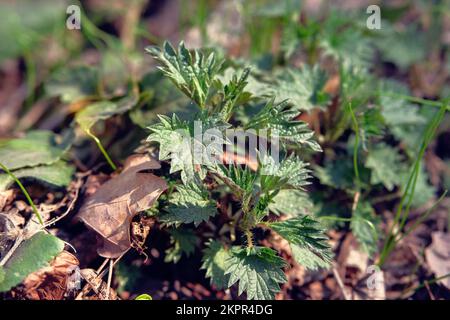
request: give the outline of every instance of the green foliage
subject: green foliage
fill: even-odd
[[[189,185],[181,185],[177,186],[177,192],[173,193],[169,201],[169,205],[167,208],[167,213],[161,215],[160,218],[162,222],[168,225],[176,225],[192,223],[196,226],[200,224],[201,222],[206,221],[217,213],[216,205],[213,201],[209,199],[207,191],[195,184],[191,184]]]
[[[349,158],[340,157],[333,161],[326,161],[323,167],[317,166],[315,168],[315,176],[320,180],[321,184],[328,186],[332,188],[346,190],[353,190],[355,185],[354,176],[353,166]]]
[[[30,168],[25,168],[19,169],[14,171],[14,175],[20,180],[25,179],[31,179],[43,182],[52,186],[61,187],[67,186],[70,182],[74,172],[74,168],[65,162],[60,160],[53,164],[46,166],[38,166]],[[5,173],[0,173],[0,191],[3,191],[7,189],[14,183],[14,179],[9,175]]]
[[[0,62],[10,59],[40,48],[47,36],[52,34],[56,28],[64,24],[66,5],[62,2],[55,3],[54,1],[44,0],[38,3],[30,0],[25,0],[18,2],[2,2],[0,5],[0,39],[2,39],[2,47],[0,51]]]
[[[270,190],[274,190],[286,188],[292,188],[301,189],[311,183],[307,180],[310,178],[310,170],[306,167],[310,164],[304,162],[297,156],[290,156],[282,160],[280,164],[275,164],[274,159],[268,156],[264,156],[261,160],[261,187],[263,191]]]
[[[158,47],[147,47],[146,49],[161,65],[159,68],[179,89],[194,101],[202,108],[205,108],[210,88],[212,84],[214,77],[219,70],[221,65],[216,59],[214,53],[210,53],[207,57],[199,51],[195,50],[193,56],[182,41],[176,51],[169,42],[165,42],[162,50]]]
[[[383,59],[393,63],[402,69],[405,69],[413,63],[423,60],[426,56],[426,43],[425,34],[418,31],[418,26],[413,24],[409,25],[404,31],[395,31],[393,26],[385,23],[384,31],[385,35],[381,37],[374,42],[381,54]]]
[[[99,77],[98,70],[95,68],[87,66],[74,66],[76,67],[62,68],[53,73],[47,81],[46,80],[45,87],[46,95],[50,97],[60,97],[61,100],[66,103],[70,103],[84,99],[93,98],[98,96],[98,90]]]
[[[382,183],[387,190],[392,191],[395,185],[401,184],[401,174],[405,168],[402,162],[403,159],[397,150],[385,144],[379,143],[370,151],[366,160],[366,167],[371,169],[371,183],[374,184]]]
[[[231,286],[239,281],[239,287],[238,294],[240,295],[246,291],[247,299],[252,300],[274,299],[274,295],[280,290],[279,284],[287,281],[282,268],[286,265],[283,259],[276,255],[275,251],[269,248],[263,247],[254,247],[249,249],[238,247],[234,247],[230,249],[230,256],[226,261],[226,269],[225,274],[229,276],[228,286]]]
[[[64,244],[61,240],[54,236],[43,232],[39,232],[22,243],[3,267],[0,267],[0,292],[8,291],[13,287],[19,284],[27,275],[48,265],[48,262],[64,249]]]
[[[134,96],[128,96],[120,99],[116,101],[108,101],[106,100],[93,103],[87,106],[77,113],[75,117],[75,121],[79,124],[82,129],[87,132],[91,129],[93,125],[99,121],[108,119],[115,115],[123,114],[128,111],[136,104],[137,100]]]
[[[372,257],[377,251],[377,246],[379,238],[379,230],[378,226],[379,222],[379,218],[374,215],[374,211],[370,204],[366,202],[362,202],[364,203],[359,203],[355,211],[354,211],[350,226],[353,233],[362,249],[366,252]]]
[[[196,241],[197,243],[197,238],[193,231],[189,229],[182,229],[178,228],[169,230],[169,232],[171,239],[170,241],[171,247],[166,250],[166,256],[164,260],[166,262],[170,262],[177,263],[181,258],[183,254],[187,256],[191,255],[195,251]]]
[[[160,146],[159,160],[171,160],[171,166],[170,173],[181,171],[181,176],[183,183],[187,184],[197,182],[205,177],[205,173],[204,168],[198,164],[202,161],[208,161],[207,151],[210,144],[205,145],[203,140],[211,141],[205,133],[209,129],[214,129],[213,134],[219,133],[215,137],[214,145],[219,145],[221,151],[221,145],[227,143],[222,134],[227,125],[216,118],[202,119],[197,119],[197,125],[201,125],[200,137],[195,136],[194,128],[195,122],[191,121],[181,121],[174,113],[172,118],[165,116],[159,116],[160,122],[150,127],[152,133],[147,140],[158,142]],[[195,159],[196,156],[202,159]]]
[[[224,274],[228,266],[228,261],[231,257],[230,250],[227,250],[221,243],[217,241],[212,240],[207,243],[207,247],[203,251],[202,265],[202,269],[206,270],[206,277],[210,279],[211,284],[220,290],[228,287],[229,279],[230,278],[229,274]]]
[[[285,99],[292,103],[296,110],[309,111],[313,110],[315,108],[324,106],[328,103],[329,99],[328,95],[323,90],[327,79],[325,73],[316,65],[313,67],[305,66],[299,70],[295,69],[284,70],[277,78],[275,85],[272,90],[269,91],[269,95],[271,95]],[[275,101],[278,103],[283,101]]]
[[[27,178],[45,183],[51,186],[62,187],[66,186],[70,183],[74,168],[65,162],[63,158],[73,142],[73,131],[68,131],[62,138],[49,131],[37,130],[28,132],[23,138],[11,139],[0,143],[0,165],[5,172],[0,172],[0,191],[5,190],[11,186],[17,178],[20,184],[20,180]],[[19,185],[23,191],[28,195],[22,185]]]
[[[332,252],[323,229],[318,222],[308,215],[297,215],[299,216],[283,221],[270,223],[269,227],[279,234],[289,242],[295,258],[298,263],[309,269],[325,268],[329,266],[332,258]]]
[[[261,109],[261,111],[253,117],[246,126],[246,129],[266,130],[270,130],[269,136],[279,138],[283,142],[300,146],[305,146],[314,151],[322,151],[320,146],[317,142],[313,140],[314,132],[310,130],[306,123],[295,119],[298,115],[298,111],[296,111],[291,108],[286,100],[276,105],[273,98]]]
[[[30,131],[22,138],[8,140],[5,142],[0,142],[0,162],[11,170],[14,170],[27,167],[32,167],[40,165],[50,165],[60,160],[70,147],[72,142],[72,136],[68,135],[61,142],[55,134],[49,131],[37,130],[35,131]]]
[[[159,143],[159,160],[170,161],[170,174],[180,172],[182,184],[176,184],[176,192],[169,197],[167,206],[161,209],[166,212],[159,216],[161,222],[168,225],[192,223],[197,226],[217,213],[215,202],[211,200],[211,193],[215,185],[210,183],[209,177],[230,189],[240,208],[240,216],[237,227],[245,234],[247,247],[233,246],[228,250],[219,241],[210,241],[204,251],[202,268],[206,270],[206,275],[217,288],[227,288],[239,282],[239,295],[246,291],[248,299],[271,299],[279,289],[279,284],[286,281],[282,269],[286,264],[273,250],[254,245],[252,232],[268,217],[270,205],[274,211],[282,211],[273,199],[284,190],[302,190],[309,182],[309,164],[294,153],[281,154],[278,162],[264,150],[254,150],[258,161],[258,169],[236,163],[221,164],[204,157],[212,149],[219,156],[224,145],[231,143],[224,134],[225,129],[232,127],[232,117],[237,108],[248,104],[261,110],[253,117],[234,129],[253,129],[253,136],[265,139],[273,137],[281,140],[285,149],[293,146],[297,151],[305,147],[314,151],[321,151],[319,144],[313,140],[313,133],[305,122],[296,120],[301,108],[286,101],[275,103],[275,98],[270,99],[261,109],[260,101],[265,99],[267,90],[257,91],[247,90],[246,85],[256,81],[250,74],[248,69],[223,76],[218,74],[221,61],[216,62],[211,55],[207,59],[198,51],[194,51],[194,59],[182,43],[177,53],[170,45],[166,44],[164,50],[151,49],[150,53],[162,64],[163,73],[171,79],[179,89],[201,108],[200,112],[183,121],[177,116],[159,116],[159,122],[149,127],[151,133],[147,140]],[[306,248],[307,252],[298,254],[298,261],[306,263],[309,268],[326,267],[331,256],[323,235],[316,224],[302,215],[302,222],[292,219],[287,222],[271,223],[281,232],[291,230],[286,236],[291,239],[298,252]],[[323,75],[317,70],[304,69],[299,76],[309,80],[303,85],[308,94],[302,102],[317,103],[324,83]],[[185,252],[192,250],[191,241],[172,238],[173,248],[168,252],[167,259],[176,260]],[[300,215],[305,208],[297,207],[295,212],[282,212]],[[303,231],[303,238],[295,238],[292,232]],[[194,158],[200,154],[203,159],[199,164]],[[206,139],[199,137],[200,133],[209,135]],[[201,133],[194,130],[201,123]],[[303,203],[307,204],[307,197],[303,193]],[[187,248],[183,249],[181,242],[186,242]],[[268,137],[263,133],[269,128]],[[217,129],[212,134],[208,129]],[[239,146],[245,151],[246,146]]]
[[[293,189],[283,189],[285,190],[280,190],[269,205],[270,211],[278,215],[282,215],[283,214],[292,217],[296,216],[300,214],[308,214],[313,212],[313,204],[308,197],[305,191]]]

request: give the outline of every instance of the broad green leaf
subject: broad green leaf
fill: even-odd
[[[261,109],[261,111],[253,117],[246,126],[247,129],[266,130],[270,130],[270,135],[273,137],[277,137],[283,142],[300,146],[304,146],[314,151],[322,151],[320,145],[313,139],[314,133],[305,122],[296,120],[296,118],[299,114],[299,112],[292,109],[286,100],[275,105],[273,98]]]
[[[227,269],[227,261],[231,256],[229,250],[223,247],[221,243],[217,241],[210,241],[207,245],[203,252],[202,265],[202,269],[206,270],[206,277],[210,279],[211,284],[215,286],[219,290],[223,289],[228,288],[229,275],[224,273]]]
[[[310,177],[309,173],[312,172],[307,168],[310,163],[305,163],[297,156],[290,156],[282,160],[277,164],[273,158],[269,156],[263,156],[261,159],[261,188],[264,190],[273,190],[285,188],[294,188],[301,189],[305,186],[311,184],[308,180]]]
[[[325,235],[325,231],[319,223],[308,215],[300,215],[297,217],[282,221],[270,223],[269,227],[279,234],[284,238],[292,245],[296,246],[294,257],[298,263],[304,266],[305,268],[314,270],[318,268],[323,268],[329,266],[333,255],[330,246],[327,242],[329,238]]]
[[[0,162],[11,170],[27,167],[32,167],[40,165],[49,165],[58,161],[70,147],[72,142],[72,136],[70,135],[66,136],[62,141],[53,132],[36,130],[28,132],[25,137],[17,139],[12,139],[5,142],[0,142]]]
[[[427,119],[426,117],[419,113],[419,107],[415,105],[408,103],[401,99],[384,96],[382,96],[379,102],[382,108],[381,112],[389,129],[397,140],[404,142],[412,152],[416,152],[418,148],[417,141],[421,140],[426,127]]]
[[[331,187],[335,189],[352,190],[355,186],[353,165],[350,159],[342,157],[337,159],[336,161],[326,161],[323,167],[316,166],[314,169],[315,171],[315,176],[319,179],[321,184]]]
[[[189,185],[181,185],[177,186],[177,191],[173,194],[169,201],[169,205],[167,208],[167,213],[163,213],[160,217],[160,221],[168,225],[175,225],[177,226],[181,224],[193,223],[197,227],[201,222],[206,221],[211,217],[217,214],[216,203],[210,199],[207,191],[206,191],[196,184],[191,184]]]
[[[38,166],[30,168],[25,168],[19,169],[13,172],[15,176],[21,180],[25,178],[30,179],[37,180],[53,186],[60,187],[66,186],[71,182],[71,178],[74,172],[74,168],[65,162],[60,160],[53,164],[46,166]],[[14,181],[10,175],[4,173],[0,173],[0,191],[3,191],[10,187],[14,182]]]
[[[217,61],[214,52],[207,57],[196,49],[193,54],[186,48],[183,42],[179,44],[177,52],[169,42],[165,42],[162,50],[158,47],[147,47],[146,51],[162,65],[159,68],[179,89],[198,104],[201,108],[205,108],[210,88],[215,76],[220,69],[221,63]]]
[[[332,11],[325,20],[322,28],[323,32],[320,36],[320,46],[323,50],[324,56],[330,56],[341,62],[346,66],[352,66],[365,68],[370,66],[374,52],[371,41],[364,35],[364,29],[355,24],[355,22],[362,21],[362,17],[348,12]]]
[[[293,217],[299,214],[307,214],[312,212],[313,208],[313,203],[309,200],[308,196],[304,191],[293,189],[283,189],[285,190],[280,190],[278,194],[274,197],[273,201],[269,205],[269,210],[278,215],[286,215],[290,217]]]
[[[382,183],[387,190],[392,191],[395,186],[401,184],[401,172],[403,172],[405,167],[402,162],[403,161],[402,157],[397,150],[385,144],[379,143],[371,150],[370,150],[366,160],[366,167],[371,169],[371,183],[374,184]]]
[[[182,255],[189,256],[195,251],[196,241],[197,243],[197,238],[195,234],[192,230],[186,229],[173,229],[168,231],[171,237],[170,241],[171,247],[166,250],[166,256],[164,260],[166,262],[170,262],[177,263],[181,259]]]
[[[230,287],[239,281],[238,295],[246,292],[248,300],[265,300],[274,299],[275,293],[279,292],[280,288],[279,284],[287,281],[283,269],[286,265],[285,261],[277,255],[275,251],[269,248],[263,247],[255,247],[249,248],[233,247],[230,251],[230,256],[225,263],[227,267],[225,274],[229,276],[228,287]]]
[[[45,86],[46,95],[50,97],[59,96],[64,103],[71,103],[83,99],[95,97],[99,94],[97,90],[99,80],[98,71],[96,68],[85,66],[75,66],[77,67],[61,68],[51,75]]]
[[[293,104],[295,110],[310,111],[317,107],[323,107],[328,103],[329,99],[327,95],[323,90],[326,80],[326,74],[316,66],[312,68],[308,66],[304,66],[301,70],[292,69],[284,70],[277,79],[277,83],[272,86],[271,95],[279,98],[274,102],[279,103],[286,99]]]
[[[175,114],[171,118],[164,116],[159,116],[160,122],[148,128],[152,131],[147,141],[154,141],[160,143],[159,154],[159,160],[171,160],[170,174],[181,171],[181,178],[184,184],[199,183],[205,176],[205,169],[199,164],[206,165],[213,163],[215,159],[210,159],[209,154],[211,152],[221,153],[223,144],[227,143],[223,132],[228,125],[215,118],[203,119],[189,122],[180,120]],[[198,132],[194,129],[195,125],[198,129]],[[214,129],[212,132],[207,129]]]
[[[405,31],[401,32],[394,30],[392,26],[386,24],[384,28],[384,35],[378,38],[376,42],[374,42],[381,54],[383,60],[391,62],[397,65],[398,68],[405,69],[414,63],[423,60],[426,56],[426,42],[425,33],[418,31],[419,26],[416,24],[410,24]]]
[[[374,211],[370,204],[366,202],[361,202],[363,203],[359,203],[355,211],[354,211],[350,226],[353,233],[362,249],[366,252],[372,257],[377,251],[378,236],[380,231],[378,228],[379,219],[375,216]]]
[[[29,239],[25,240],[18,248],[6,263],[3,268],[4,279],[0,283],[0,292],[8,291],[13,287],[19,284],[27,275],[48,265],[48,262],[63,250],[64,246],[64,242],[52,235],[42,232],[38,232]]]
[[[84,131],[89,131],[92,126],[98,121],[105,120],[115,115],[122,114],[130,110],[137,102],[137,98],[134,96],[128,96],[115,101],[101,101],[93,103],[89,105],[82,110],[77,113],[75,117],[75,121],[77,122]]]

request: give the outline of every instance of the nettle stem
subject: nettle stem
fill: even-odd
[[[246,237],[247,241],[247,246],[250,248],[254,247],[253,246],[253,235],[252,233],[248,228],[245,232]]]

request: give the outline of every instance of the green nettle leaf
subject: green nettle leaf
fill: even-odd
[[[334,161],[326,161],[323,168],[318,166],[314,167],[315,175],[320,181],[324,185],[337,189],[347,190],[351,190],[355,187],[354,178],[354,170],[352,162],[347,158],[339,158]]]
[[[54,73],[50,78],[45,85],[46,94],[51,97],[56,96],[60,96],[62,101],[66,103],[74,102],[78,100],[95,97],[98,95],[97,89],[99,80],[98,70],[96,68],[85,66],[79,66],[71,68],[62,68]]]
[[[283,269],[286,265],[285,261],[277,255],[275,251],[269,248],[263,247],[255,247],[249,248],[233,247],[230,251],[230,256],[225,263],[227,268],[224,274],[229,275],[228,287],[230,287],[239,281],[238,295],[246,292],[248,300],[266,300],[274,298],[275,293],[279,292],[280,288],[279,284],[287,282]]]
[[[218,175],[220,179],[226,183],[241,200],[245,199],[251,196],[253,192],[258,176],[258,174],[250,169],[248,166],[242,166],[234,164],[227,166],[218,164],[209,168],[210,170]]]
[[[164,260],[166,262],[170,262],[177,263],[181,259],[182,255],[190,256],[195,250],[196,242],[197,242],[197,238],[195,234],[192,230],[188,229],[173,229],[168,231],[171,237],[170,243],[172,246],[166,250],[166,256]]]
[[[157,47],[147,47],[146,51],[162,65],[159,68],[179,89],[198,104],[201,108],[205,108],[210,88],[215,76],[220,69],[221,65],[216,59],[214,52],[206,57],[198,50],[194,50],[193,56],[181,41],[177,52],[169,42],[164,42],[164,51]]]
[[[380,99],[380,104],[382,108],[381,112],[389,129],[397,140],[405,142],[409,149],[411,149],[415,152],[418,147],[417,142],[421,140],[424,131],[426,127],[427,119],[426,117],[419,113],[419,106],[405,102],[404,100],[390,97],[382,96]]]
[[[324,106],[328,103],[329,99],[328,95],[323,90],[326,80],[326,75],[317,65],[313,67],[305,66],[299,70],[287,70],[287,72],[283,72],[277,79],[277,83],[270,91],[270,95],[286,99],[293,104],[296,110],[310,111],[317,107]],[[277,103],[283,102],[281,100],[274,101]]]
[[[171,164],[170,173],[181,171],[181,175],[182,181],[186,184],[191,183],[197,180],[196,175],[196,170],[195,166],[191,135],[187,121],[181,121],[174,113],[172,118],[165,116],[159,116],[160,122],[148,128],[153,132],[147,139],[147,141],[154,141],[160,143],[159,154],[159,160],[171,160]],[[197,173],[203,177],[205,175],[201,171]],[[198,170],[202,169],[199,165]]]
[[[296,216],[300,214],[308,214],[312,212],[313,208],[313,203],[309,200],[308,196],[305,192],[301,190],[291,189],[285,189],[279,191],[277,195],[273,199],[273,200],[269,205],[269,210],[278,215],[286,215],[290,217]]]
[[[219,290],[226,288],[228,288],[228,286],[230,275],[224,273],[227,269],[227,262],[231,256],[230,251],[223,247],[221,243],[217,241],[210,241],[207,245],[203,252],[202,265],[202,269],[206,270],[206,277],[210,279],[211,284],[215,286]]]
[[[266,130],[270,130],[270,135],[273,137],[277,137],[283,142],[300,146],[305,146],[314,151],[321,152],[322,150],[319,144],[313,139],[314,133],[309,127],[308,124],[302,121],[295,120],[299,113],[291,108],[287,100],[277,104],[274,104],[274,99],[271,99],[262,109],[260,112],[253,117],[246,126],[247,129]]]
[[[425,34],[426,33],[418,31],[419,27],[417,24],[412,24],[408,26],[405,31],[401,32],[396,31],[393,26],[386,24],[384,28],[385,35],[378,38],[375,44],[381,53],[383,60],[392,62],[402,69],[407,69],[412,64],[426,58],[427,49]]]
[[[29,131],[25,137],[18,139],[12,139],[5,142],[0,142],[0,162],[11,170],[15,170],[21,168],[38,166],[39,165],[49,165],[58,161],[70,147],[72,142],[72,137],[70,136],[65,137],[62,141],[58,141],[58,137],[53,132],[40,130]]]
[[[206,221],[212,216],[216,215],[217,211],[215,202],[210,199],[209,193],[197,184],[191,184],[189,185],[181,185],[177,186],[177,192],[173,193],[169,201],[170,203],[167,209],[167,213],[162,214],[160,217],[160,221],[168,225],[177,225],[190,223],[194,223],[195,226],[199,225],[201,222]]]
[[[297,156],[292,155],[283,160],[278,164],[276,164],[274,158],[267,156],[262,157],[261,162],[261,186],[263,190],[272,190],[291,187],[294,188],[301,189],[305,186],[311,184],[308,180],[311,176],[308,174],[312,171],[308,169],[309,163],[305,163]]]
[[[390,191],[392,191],[395,186],[400,184],[401,180],[399,179],[400,173],[404,171],[404,168],[402,156],[397,151],[397,150],[385,144],[378,144],[374,149],[369,152],[366,161],[366,167],[372,169],[371,178],[371,183],[376,184],[380,183],[384,185],[384,187]]]
[[[147,139],[147,141],[154,141],[160,144],[159,160],[170,160],[171,164],[170,173],[181,171],[181,178],[184,184],[199,183],[205,176],[205,170],[202,165],[207,165],[213,163],[214,159],[209,157],[222,152],[222,147],[227,141],[223,132],[228,125],[218,119],[211,117],[205,120],[197,120],[194,122],[181,121],[175,114],[171,118],[164,116],[159,116],[160,122],[148,128],[153,132]],[[200,132],[194,132],[193,126],[201,126]]]
[[[239,78],[234,74],[228,83],[224,85],[219,81],[218,82],[220,85],[221,89],[219,93],[221,100],[215,108],[217,109],[222,118],[227,122],[231,116],[236,104],[241,103],[250,100],[251,94],[245,92],[244,90],[247,84],[248,84],[247,80],[249,76],[250,72],[250,68],[245,68]]]
[[[75,170],[74,167],[69,165],[65,162],[60,160],[53,164],[46,166],[38,166],[30,168],[24,168],[14,171],[14,175],[21,180],[25,178],[30,179],[37,180],[49,185],[59,187],[63,187],[68,185],[71,181],[72,176]],[[9,174],[0,173],[0,191],[3,191],[10,187],[14,182],[13,178]]]
[[[379,218],[375,216],[374,211],[370,204],[366,202],[361,202],[363,203],[359,203],[355,211],[354,211],[350,226],[353,233],[362,249],[370,255],[376,254],[377,250],[378,236],[379,232],[378,228]]]
[[[369,67],[374,53],[372,45],[368,38],[364,34],[361,28],[355,25],[355,21],[359,21],[359,16],[350,15],[346,12],[345,14],[334,10],[327,18],[323,27],[324,31],[321,37],[320,45],[323,49],[324,55],[331,56],[337,60],[348,66]]]
[[[42,232],[38,232],[29,239],[25,240],[18,248],[4,266],[2,271],[0,267],[0,292],[8,291],[13,287],[19,284],[27,275],[48,265],[48,262],[63,250],[64,246],[64,242],[52,235]],[[3,281],[1,275],[3,272]]]
[[[333,255],[330,247],[327,242],[328,238],[325,234],[323,229],[319,222],[307,215],[300,215],[297,217],[282,221],[270,223],[269,227],[279,234],[289,242],[293,251],[294,257],[298,263],[309,269],[325,268],[329,266]]]
[[[99,101],[91,104],[86,107],[77,113],[75,117],[75,120],[80,126],[84,131],[89,131],[94,124],[99,121],[104,120],[116,115],[122,114],[130,110],[137,102],[137,98],[134,96],[128,96],[115,101]]]

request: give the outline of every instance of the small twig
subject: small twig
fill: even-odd
[[[333,266],[332,271],[338,285],[345,300],[351,300],[351,298],[346,291],[344,285],[337,269],[335,266]]]
[[[114,263],[113,265],[113,261],[111,258],[110,262],[108,275],[106,291],[106,295],[105,300],[109,300],[110,294],[111,285],[112,279],[113,269]]]
[[[425,281],[424,284],[425,288],[426,288],[431,300],[436,300],[435,297],[430,288],[428,281]]]
[[[78,184],[79,184],[75,190],[75,194],[74,197],[68,207],[66,211],[61,215],[48,222],[44,225],[44,227],[48,227],[53,224],[61,220],[70,213],[73,209],[78,198],[79,194],[80,187],[81,187],[80,181],[79,179]]]

